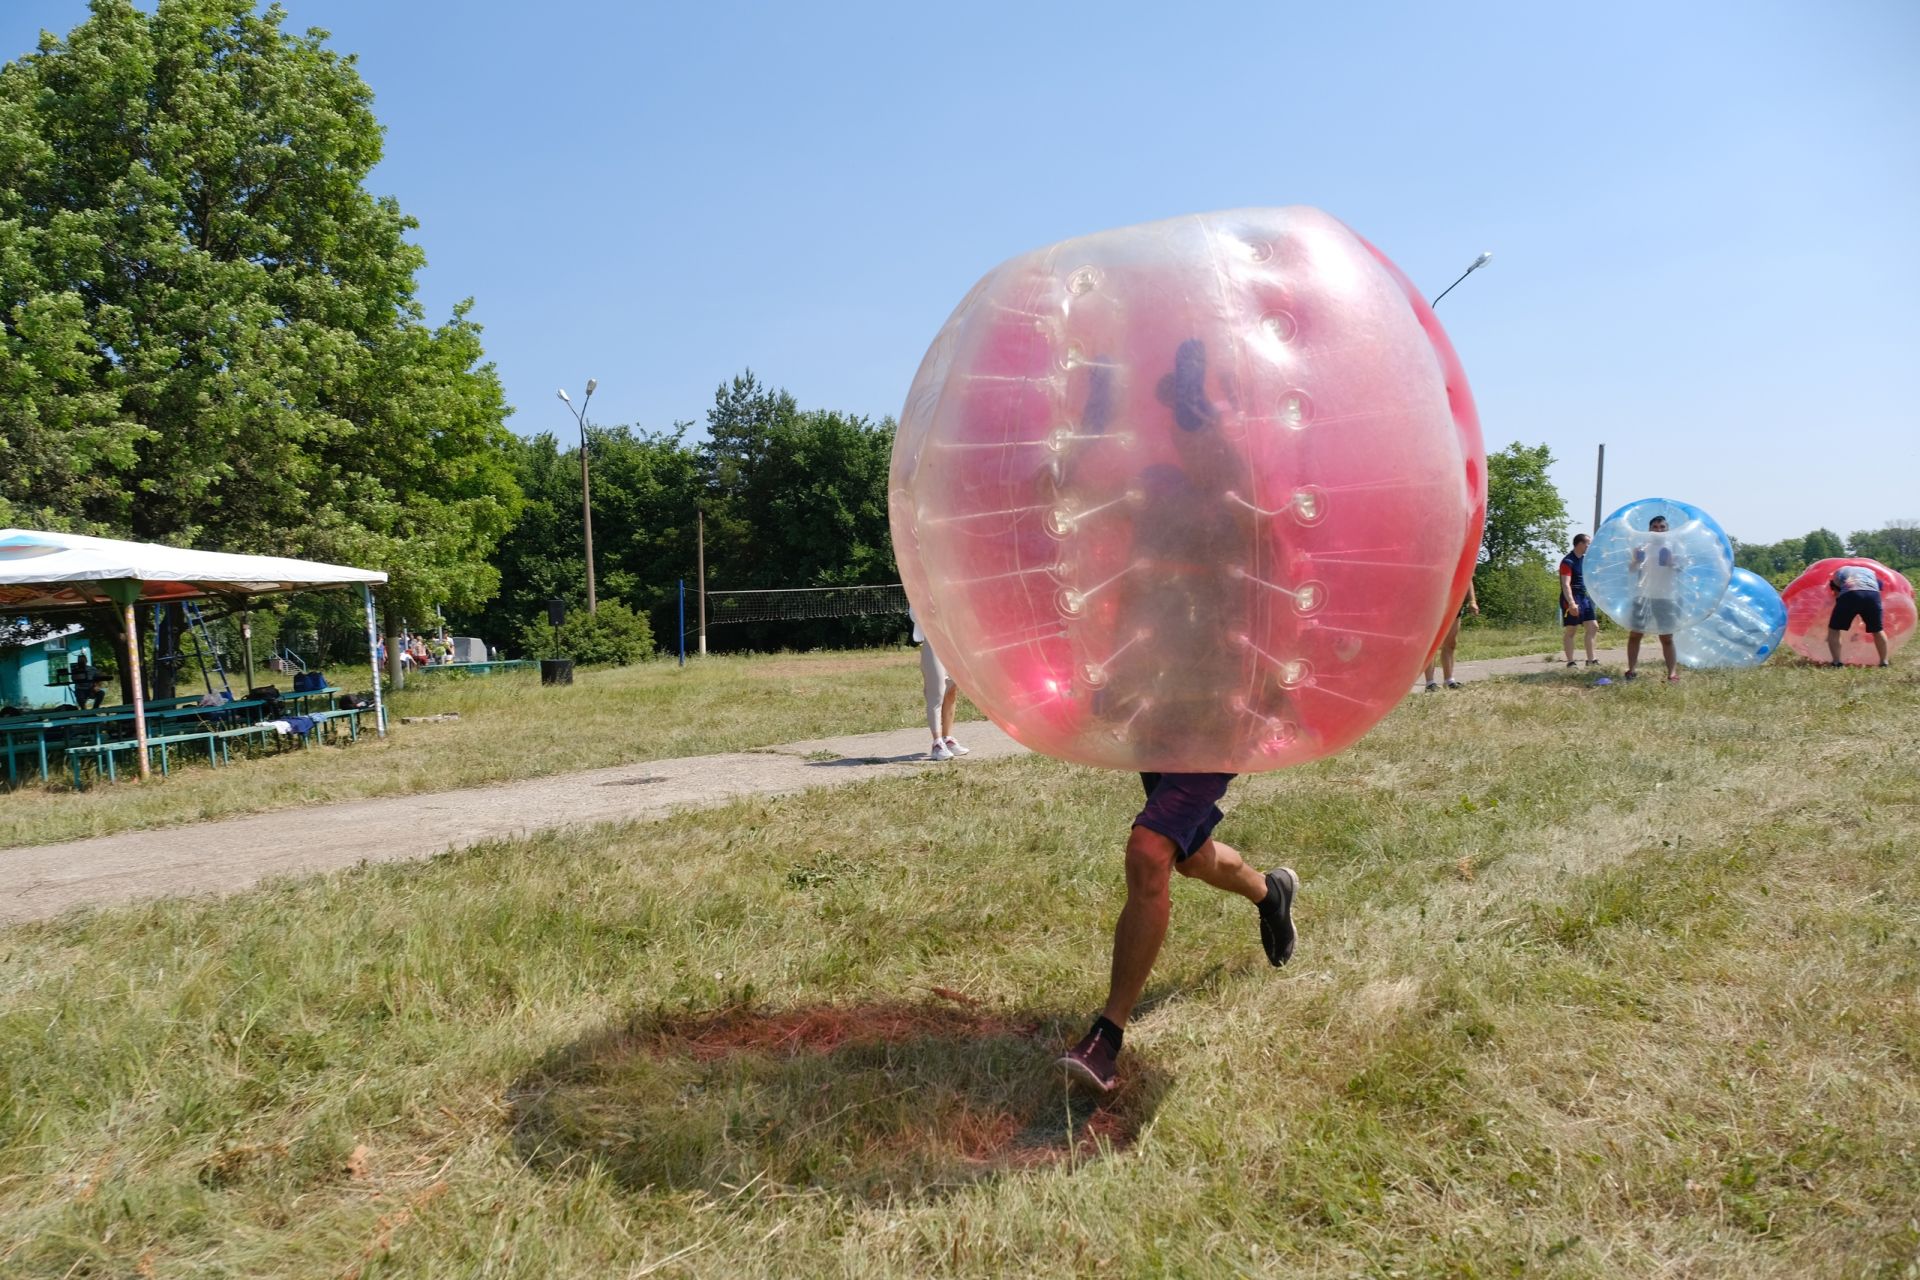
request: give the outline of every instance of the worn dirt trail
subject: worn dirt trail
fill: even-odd
[[[682,809],[719,804],[741,796],[781,794],[933,769],[956,768],[1025,752],[992,724],[975,722],[957,727],[973,754],[948,764],[926,760],[926,731],[920,727],[789,743],[752,751],[670,759],[462,790],[341,802],[216,821],[0,851],[0,926],[49,918],[71,909],[175,895],[236,892],[271,878],[328,871],[368,862],[421,860],[446,851],[556,828],[657,818]],[[1493,676],[1565,670],[1532,656],[1460,663],[1455,674],[1463,682]],[[1617,678],[1622,654],[1605,653],[1606,670]]]

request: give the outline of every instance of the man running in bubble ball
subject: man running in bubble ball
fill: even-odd
[[[1223,815],[1217,804],[1236,775],[1229,773],[1141,773],[1147,803],[1134,818],[1125,849],[1126,900],[1115,929],[1108,999],[1086,1036],[1057,1061],[1067,1075],[1104,1094],[1116,1088],[1124,1027],[1143,991],[1169,927],[1171,877],[1175,872],[1247,899],[1256,907],[1262,946],[1271,965],[1285,965],[1296,945],[1290,909],[1300,881],[1290,868],[1256,872],[1234,848],[1211,837]],[[1159,398],[1170,408],[1182,465],[1150,467],[1142,480],[1150,501],[1185,504],[1195,518],[1134,543],[1142,558],[1192,564],[1214,563],[1220,547],[1245,542],[1233,525],[1245,515],[1201,500],[1201,494],[1221,488],[1221,475],[1236,470],[1235,455],[1217,431],[1218,413],[1205,394],[1206,352],[1202,342],[1192,339],[1178,346],[1173,371],[1160,381]],[[1213,620],[1223,615],[1222,578],[1197,575],[1165,579],[1126,593],[1125,614],[1163,637],[1184,636],[1176,648],[1192,660],[1164,673],[1153,700],[1156,713],[1142,717],[1136,726],[1141,738],[1171,744],[1205,717],[1180,712],[1180,706],[1217,697],[1221,665],[1238,661],[1213,635]],[[1284,697],[1278,689],[1260,691],[1261,700]]]
[[[1651,630],[1658,635],[1668,682],[1677,682],[1677,657],[1673,636],[1679,616],[1679,606],[1675,597],[1683,559],[1665,537],[1669,523],[1664,515],[1655,515],[1649,523],[1649,538],[1632,550],[1630,568],[1637,591],[1629,609],[1630,628],[1627,643],[1627,664],[1623,679],[1635,681],[1641,644],[1645,633]]]
[[[1872,636],[1882,668],[1890,667],[1889,648],[1883,624],[1881,583],[1873,570],[1864,566],[1852,565],[1838,568],[1827,585],[1836,598],[1828,626],[1828,645],[1833,667],[1842,667],[1841,645],[1855,618],[1860,620],[1866,633]]]

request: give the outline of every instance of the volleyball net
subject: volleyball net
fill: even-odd
[[[707,625],[711,627],[729,624],[906,614],[908,604],[902,583],[879,585],[768,589],[710,590],[707,595]]]

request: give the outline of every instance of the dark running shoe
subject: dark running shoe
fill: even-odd
[[[1297,874],[1289,868],[1282,867],[1266,874],[1269,894],[1256,906],[1259,912],[1262,944],[1271,965],[1278,967],[1288,962],[1295,948],[1296,934],[1291,918],[1291,905],[1299,887]]]
[[[1056,1060],[1056,1065],[1062,1069],[1070,1079],[1079,1081],[1103,1094],[1113,1091],[1117,1083],[1116,1052],[1096,1026],[1079,1043]]]

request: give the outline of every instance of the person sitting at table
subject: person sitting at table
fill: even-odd
[[[107,674],[91,664],[89,656],[83,651],[69,666],[68,671],[76,707],[84,709],[98,709],[104,701]]]

